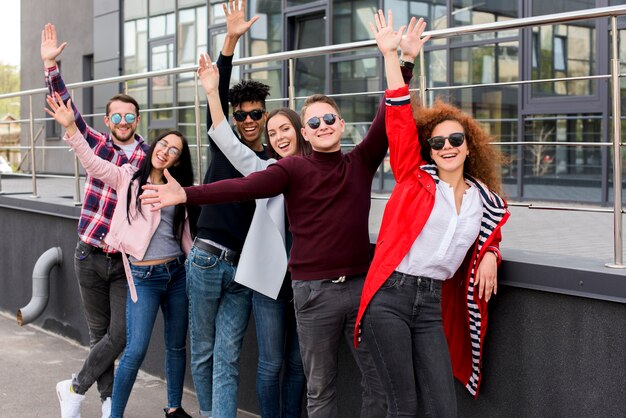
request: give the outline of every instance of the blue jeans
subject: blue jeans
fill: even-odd
[[[236,267],[224,260],[193,246],[186,262],[187,276],[187,293],[189,297],[189,318],[191,349],[191,370],[201,415],[217,418],[235,418],[237,411],[239,376],[239,360],[244,336],[250,316],[252,291],[234,281]]]
[[[370,342],[371,352],[388,398],[388,417],[418,417],[418,405],[425,416],[444,417],[457,417],[457,404],[449,352],[442,325],[441,308],[441,281],[394,272],[377,292],[370,303],[363,319],[363,341]]]
[[[257,292],[253,293],[252,301],[256,327],[257,341],[259,354],[257,367],[256,390],[262,418],[296,418],[301,417],[302,401],[306,383],[299,347],[294,309],[291,301],[292,295],[291,288],[286,288],[290,291],[280,295],[275,300]],[[280,380],[281,370],[283,364],[282,389]]]
[[[361,382],[362,392],[361,418],[384,417],[387,409],[385,395],[367,344],[361,343],[356,350],[353,343],[354,330],[365,276],[351,278],[341,283],[336,283],[331,280],[296,280],[292,282],[300,348],[307,382],[307,409],[309,418],[334,418],[339,416],[336,392],[337,362],[338,351],[341,338],[345,338],[360,369],[362,376]]]
[[[167,384],[168,408],[176,408],[181,406],[182,395],[186,363],[186,340],[188,325],[188,301],[185,289],[186,278],[182,257],[164,264],[150,266],[140,266],[130,265],[139,300],[135,303],[128,296],[127,301],[126,316],[127,344],[115,375],[112,401],[111,418],[118,418],[122,417],[139,369],[145,357],[159,307],[162,311],[164,319],[164,340],[166,352],[165,368]]]

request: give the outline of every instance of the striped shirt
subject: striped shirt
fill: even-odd
[[[77,231],[81,241],[96,247],[102,247],[105,252],[116,252],[113,248],[106,245],[103,240],[108,232],[117,200],[117,196],[115,190],[109,187],[99,180],[87,175],[84,193],[84,199]],[[97,131],[88,125],[72,101],[76,124],[78,128],[96,155],[119,166],[129,163],[139,168],[144,159],[149,147],[140,135],[135,134],[136,147],[129,159],[122,149],[113,143],[110,134]],[[50,93],[58,92],[65,103],[71,97],[60,74],[58,67],[54,66],[46,69],[44,74],[46,85]]]

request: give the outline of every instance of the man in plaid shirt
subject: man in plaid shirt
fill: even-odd
[[[114,376],[114,362],[125,347],[126,339],[125,315],[127,292],[126,278],[121,254],[105,244],[103,240],[108,231],[117,200],[116,192],[101,181],[87,176],[84,199],[78,229],[79,240],[75,251],[75,268],[90,334],[90,351],[80,371],[69,380],[60,381],[56,387],[61,406],[62,418],[80,417],[80,405],[86,391],[96,382],[102,401],[102,417],[109,417]],[[120,166],[127,163],[139,166],[145,157],[149,145],[135,131],[140,119],[138,102],[128,95],[119,94],[112,97],[107,104],[104,122],[109,129],[109,133],[99,132],[88,125],[72,101],[77,126],[96,155]],[[58,45],[56,30],[53,24],[47,24],[42,32],[41,45],[41,56],[44,63],[46,84],[51,94],[58,91],[65,103],[70,97],[55,61],[67,44]]]

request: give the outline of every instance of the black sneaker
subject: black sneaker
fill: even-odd
[[[164,408],[164,410],[166,418],[192,418],[192,416],[186,413],[182,407],[180,407],[175,410],[171,412],[168,413],[168,408]]]

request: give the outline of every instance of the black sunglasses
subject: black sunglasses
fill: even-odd
[[[321,120],[323,120],[325,124],[329,126],[334,125],[337,119],[337,115],[331,113],[327,113],[322,116],[321,119],[319,117],[315,116],[311,118],[306,122],[308,126],[312,129],[316,129],[320,127],[321,123]]]
[[[253,109],[255,110],[248,111],[244,111],[240,110],[233,112],[233,116],[236,121],[241,122],[245,121],[248,116],[254,121],[256,121],[260,120],[263,116],[266,110],[262,109]]]
[[[465,133],[456,132],[458,133],[453,133],[448,136],[437,136],[426,139],[429,145],[433,150],[439,150],[443,149],[445,144],[445,140],[447,139],[452,147],[457,147],[461,146],[464,142],[465,138]]]

